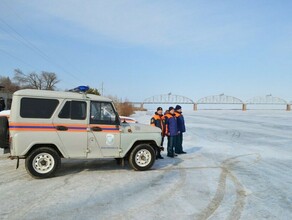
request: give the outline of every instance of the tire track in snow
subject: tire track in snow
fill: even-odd
[[[240,219],[242,211],[243,211],[245,204],[245,199],[247,195],[246,189],[244,187],[239,181],[234,174],[233,174],[229,172],[229,176],[234,184],[235,184],[236,190],[236,201],[234,206],[232,210],[227,219],[231,220],[235,220]]]
[[[194,219],[203,220],[210,218],[220,206],[225,196],[226,191],[226,187],[227,177],[231,180],[235,187],[236,193],[236,200],[233,208],[227,219],[234,220],[240,219],[243,210],[245,205],[245,199],[248,193],[245,188],[238,179],[231,171],[232,168],[239,163],[241,162],[236,159],[240,158],[252,156],[256,155],[257,156],[253,163],[248,164],[246,165],[251,165],[259,162],[261,158],[259,154],[248,154],[244,155],[241,155],[227,159],[222,162],[220,167],[222,171],[219,178],[217,189],[215,195],[207,207],[197,216],[196,215]]]
[[[226,130],[221,130],[219,131],[215,130],[206,136],[204,136],[204,137],[213,142],[218,142],[218,141],[222,142],[231,143],[238,142],[238,141],[241,136],[241,132],[239,130],[231,129],[224,129]],[[203,137],[202,135],[201,137]]]
[[[184,184],[186,180],[186,171],[179,166],[179,161],[177,161],[170,167],[178,168],[176,169],[170,169],[172,168],[163,169],[162,168],[163,172],[161,175],[161,179],[168,174],[174,171],[179,171],[178,174],[178,182],[175,182],[177,183],[171,185],[171,187],[156,198],[155,199],[139,205],[138,207],[134,207],[129,209],[125,212],[114,215],[109,218],[114,219],[129,219],[134,217],[136,213],[140,211],[145,209],[146,206],[148,210],[150,206],[151,207],[156,206],[161,203],[173,196],[177,190],[181,188]],[[157,170],[157,171],[161,172],[161,170]],[[155,171],[155,170],[152,170],[152,172]]]
[[[195,217],[195,219],[202,220],[208,219],[218,208],[222,202],[225,195],[226,183],[227,175],[228,171],[225,169],[223,167],[219,178],[217,189],[215,195],[205,210]]]
[[[45,200],[49,200],[50,198],[51,197],[57,194],[57,191],[62,191],[62,188],[66,186],[69,183],[70,179],[74,178],[76,175],[87,171],[83,168],[92,161],[84,161],[86,162],[82,165],[84,166],[80,168],[80,172],[75,173],[68,175],[64,178],[63,183],[58,185],[58,184],[54,186],[49,190],[45,192],[37,198],[29,202],[28,203],[27,205],[22,208],[19,208],[17,212],[18,213],[9,213],[9,218],[16,219],[25,219],[30,217],[26,216],[33,210],[36,210]],[[48,179],[42,179],[40,180],[34,180],[37,181],[45,181]]]

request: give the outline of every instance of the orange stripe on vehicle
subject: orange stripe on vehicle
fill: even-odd
[[[11,131],[48,131],[52,132],[53,131],[57,131],[54,129],[38,129],[24,128],[10,128]]]
[[[54,126],[59,125],[74,127],[87,127],[87,125],[83,124],[76,124],[60,123],[20,123],[10,122],[9,124],[12,126]]]

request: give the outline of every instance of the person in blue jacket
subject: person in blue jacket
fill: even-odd
[[[174,153],[174,149],[176,145],[177,140],[178,130],[177,119],[175,115],[175,111],[173,107],[169,107],[169,114],[168,112],[165,116],[165,126],[166,124],[165,134],[167,135],[168,139],[167,152],[167,156],[172,158],[175,156],[177,156],[178,155]]]
[[[180,154],[186,154],[185,150],[184,152],[183,149],[183,145],[182,147],[183,141],[183,133],[187,132],[186,131],[184,116],[182,114],[182,107],[179,105],[178,104],[175,108],[175,115],[177,119],[177,124],[178,130],[177,141],[175,151],[175,153]]]

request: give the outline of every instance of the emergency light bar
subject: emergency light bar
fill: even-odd
[[[79,86],[75,88],[68,91],[76,92],[80,92],[84,93],[89,90],[89,86]]]

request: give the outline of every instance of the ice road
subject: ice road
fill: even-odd
[[[118,166],[114,160],[62,160],[62,167],[54,178],[38,180],[32,178],[25,172],[24,161],[21,161],[19,170],[15,170],[16,161],[6,159],[7,155],[0,155],[0,219],[143,219],[251,219],[292,219],[292,113],[281,111],[217,111],[212,111],[185,112],[187,131],[184,137],[184,149],[188,154],[172,159],[167,157],[163,160],[157,160],[154,166],[150,171],[142,172],[133,171],[126,164],[125,168]],[[151,113],[139,112],[132,116],[142,123],[149,123]]]

